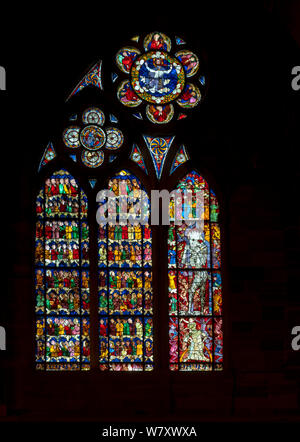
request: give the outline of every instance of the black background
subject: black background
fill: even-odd
[[[228,311],[228,369],[225,380],[217,381],[218,388],[201,393],[201,374],[188,381],[171,379],[172,392],[166,399],[166,412],[159,417],[173,421],[229,420],[300,420],[300,354],[290,348],[292,326],[300,325],[299,290],[299,145],[298,134],[300,93],[291,89],[291,68],[300,64],[300,54],[297,31],[300,15],[296,2],[261,1],[232,3],[197,2],[197,11],[192,3],[127,5],[84,4],[55,7],[50,4],[36,6],[20,5],[2,16],[0,63],[7,70],[7,91],[0,92],[1,120],[1,206],[3,259],[0,322],[8,331],[8,350],[0,353],[1,379],[0,403],[7,405],[7,416],[3,420],[44,420],[47,414],[35,415],[40,399],[35,384],[24,385],[31,356],[17,347],[23,343],[19,335],[29,333],[30,325],[25,322],[31,311],[31,272],[32,204],[39,161],[45,147],[63,120],[66,109],[65,100],[90,65],[99,59],[108,60],[120,46],[136,33],[157,30],[174,32],[190,43],[191,48],[201,48],[206,59],[209,76],[209,89],[206,99],[192,117],[176,128],[178,136],[184,138],[194,163],[211,177],[221,195],[226,214],[224,225],[225,230],[226,282],[230,299]],[[121,409],[109,415],[111,420],[150,421],[157,419],[155,397],[151,396],[148,409],[140,415],[134,400],[141,401],[141,391],[137,387],[130,396],[129,404],[123,415]],[[88,420],[88,412],[65,413],[72,420]],[[58,419],[54,401],[49,398],[48,418]],[[121,381],[113,395],[115,401],[125,393]],[[102,420],[96,411],[89,419]],[[111,393],[103,387],[103,398]],[[114,410],[112,401],[107,410]]]

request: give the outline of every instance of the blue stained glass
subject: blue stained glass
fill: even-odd
[[[176,39],[176,44],[178,45],[182,45],[187,43],[182,39],[179,37],[175,37]]]
[[[117,80],[118,76],[117,74],[113,72],[111,75],[112,81],[113,83]]]
[[[178,96],[183,90],[185,80],[184,73],[184,69],[181,63],[175,58],[168,54],[157,51],[155,53],[151,51],[139,57],[134,63],[131,69],[131,83],[135,93],[141,98],[151,103],[160,104],[166,103],[178,97]]]
[[[143,118],[141,114],[142,113],[134,113],[133,116],[138,119],[143,120]]]
[[[112,114],[111,113],[109,117],[111,122],[114,123],[118,123],[118,121],[117,117],[116,117]]]
[[[203,85],[205,85],[205,76],[201,76],[199,79],[200,83]]]

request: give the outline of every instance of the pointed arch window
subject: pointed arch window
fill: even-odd
[[[36,368],[40,370],[90,370],[89,296],[89,227],[87,221],[87,197],[79,187],[76,181],[68,171],[62,169],[54,173],[46,180],[36,200],[36,209],[35,278],[36,302],[35,306],[36,322]]]
[[[153,282],[160,267],[152,256],[152,226],[139,219],[150,214],[150,202],[141,180],[147,181],[147,189],[160,189],[183,169],[188,170],[190,158],[187,147],[177,140],[175,132],[160,129],[174,127],[194,112],[206,94],[207,87],[201,59],[181,38],[156,32],[131,38],[130,46],[121,48],[115,56],[110,85],[104,82],[106,90],[103,95],[102,67],[109,66],[100,60],[94,63],[67,99],[70,112],[60,132],[60,139],[48,144],[39,165],[39,169],[57,170],[46,179],[36,201],[35,268],[36,364],[37,370],[89,370],[92,361],[92,368],[102,371],[152,371],[155,365],[153,344],[154,322],[153,300],[166,296],[159,318],[168,318],[169,334],[159,337],[169,344],[169,355],[160,355],[158,366],[168,358],[171,371],[218,371],[223,369],[222,295],[219,207],[216,196],[204,178],[193,170],[178,182],[177,190],[190,192],[192,199],[187,203],[183,194],[171,198],[170,207],[171,222],[166,239],[162,235],[163,228],[156,228],[156,240],[161,238],[168,250],[168,268],[158,276],[162,286],[154,293]],[[126,108],[129,116],[134,119],[139,133],[135,133],[130,124],[124,125]],[[106,187],[110,195],[96,199],[96,190]],[[89,182],[90,186],[83,191],[74,177],[64,167],[69,168],[83,186]],[[107,212],[116,216],[114,222],[104,222]],[[92,215],[87,218],[88,198]],[[94,211],[102,215],[95,220]],[[89,239],[89,227],[93,233]],[[93,309],[90,313],[90,298]]]
[[[215,195],[204,178],[199,175],[196,171],[192,171],[179,182],[177,189],[182,191],[172,198],[170,205],[170,214],[171,222],[168,235],[169,320],[169,361],[171,370],[190,371],[222,370],[223,354],[221,271],[220,227],[218,222],[219,212],[219,206]],[[183,222],[178,223],[176,219]]]
[[[122,170],[108,180],[108,190],[112,193],[105,199],[100,198],[99,209],[104,208],[104,201],[108,208],[99,214],[98,241],[99,295],[99,334],[100,338],[99,359],[101,370],[122,371],[151,371],[153,367],[153,335],[152,240],[151,228],[148,224],[141,223],[141,218],[148,218],[149,214],[150,202],[141,183],[138,178],[128,171]],[[115,220],[105,224],[101,222],[108,213]]]

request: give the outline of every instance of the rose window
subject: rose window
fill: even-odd
[[[119,76],[126,78],[120,78],[117,88],[117,96],[122,105],[141,111],[132,114],[142,120],[144,114],[154,124],[166,124],[175,117],[179,120],[187,116],[186,111],[195,107],[200,103],[204,91],[205,79],[202,73],[199,77],[199,57],[188,49],[183,49],[171,54],[172,43],[170,38],[164,34],[157,32],[146,35],[141,47],[139,36],[134,38],[135,46],[127,46],[120,49],[116,55],[116,61],[120,74],[113,74],[114,83]],[[176,38],[173,44],[175,46],[186,44],[183,40]]]

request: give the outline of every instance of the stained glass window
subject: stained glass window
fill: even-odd
[[[118,81],[118,74],[112,72],[112,81],[115,85],[118,99],[123,105],[133,110],[137,107],[143,112],[131,113],[135,117],[142,120],[144,115],[152,124],[164,125],[170,122],[174,116],[178,120],[188,117],[186,113],[180,113],[180,108],[189,109],[195,108],[202,100],[205,82],[198,83],[199,79],[203,77],[202,72],[203,64],[197,55],[189,49],[184,49],[186,42],[178,37],[172,38],[161,32],[153,32],[140,39],[139,36],[132,38],[130,44],[123,47],[118,51],[115,57],[115,66],[120,74],[120,80]]]
[[[171,121],[172,127],[188,117],[206,96],[207,81],[202,55],[190,47],[182,37],[155,32],[135,36],[114,54],[110,86],[116,100],[114,108],[109,111],[92,103],[74,107],[85,95],[80,91],[92,86],[97,93],[102,92],[102,60],[94,64],[69,95],[67,101],[76,95],[73,108],[69,109],[67,123],[61,130],[59,143],[49,143],[39,164],[39,171],[45,172],[48,167],[62,159],[65,166],[70,162],[75,171],[83,170],[82,178],[88,195],[97,202],[96,226],[87,222],[88,198],[72,175],[64,168],[47,177],[36,199],[35,252],[35,332],[36,343],[35,364],[37,369],[47,371],[89,370],[92,352],[92,368],[99,371],[152,371],[154,367],[153,344],[153,293],[152,230],[150,224],[150,201],[141,181],[129,171],[121,168],[131,168],[155,190],[155,183],[168,181],[168,172],[173,181],[182,168],[188,170],[190,157],[184,144],[177,144],[176,134],[162,129]],[[158,294],[169,302],[158,316],[168,318],[168,330],[162,339],[169,344],[169,354],[162,355],[167,360],[171,371],[219,371],[223,369],[223,353],[221,251],[218,201],[215,194],[203,177],[193,170],[180,181],[170,200],[170,223],[167,239],[162,236],[163,229],[157,227],[157,234],[168,249],[168,271],[162,275]],[[123,127],[117,104],[133,116],[137,127],[143,128],[139,141]],[[92,289],[91,303],[95,306],[90,321],[90,285]],[[98,192],[99,186],[107,180],[107,189]],[[89,238],[89,226],[96,234]],[[90,327],[93,337],[90,352]]]
[[[158,137],[151,137],[144,134],[144,139],[151,155],[156,174],[160,180],[162,173],[165,161],[170,148],[173,141],[175,137],[168,137],[164,138]]]
[[[90,366],[89,300],[89,229],[87,221],[87,199],[83,191],[81,191],[75,179],[65,170],[59,170],[51,175],[45,182],[37,197],[36,205],[35,274],[35,285],[36,301],[35,305],[36,323],[36,368],[40,370],[88,370]]]
[[[49,142],[44,152],[39,165],[38,171],[40,171],[42,167],[49,163],[51,161],[56,157],[56,152],[51,142]]]
[[[84,77],[77,85],[73,90],[67,99],[68,100],[73,96],[75,95],[83,89],[89,86],[93,86],[101,90],[103,90],[102,81],[102,62],[101,60],[95,64],[88,72]]]
[[[98,230],[99,303],[100,369],[116,371],[149,371],[153,369],[153,348],[152,263],[152,234],[149,224],[140,222],[143,217],[148,218],[150,202],[139,180],[129,172],[123,170],[109,180],[108,187],[112,194],[106,198],[101,196],[99,200],[99,210],[103,209],[98,219],[99,223]],[[104,215],[109,213],[115,217],[115,222],[102,223]]]
[[[207,182],[196,172],[191,172],[179,182],[176,193],[170,201],[170,214],[171,222],[168,234],[169,321],[169,361],[171,370],[190,371],[222,370],[223,364],[222,302],[221,263],[220,229],[219,222],[219,207],[215,194],[210,188]]]
[[[120,149],[124,141],[124,136],[121,130],[116,127],[107,126],[104,122],[109,120],[106,118],[104,113],[100,108],[92,107],[85,110],[82,115],[82,121],[85,127],[76,126],[72,125],[67,127],[63,132],[62,136],[65,146],[69,149],[75,150],[81,147],[81,160],[84,165],[89,168],[97,168],[105,162],[105,152],[115,151]],[[110,121],[117,125],[118,119],[110,115]],[[73,154],[73,161],[77,160],[76,153]]]

